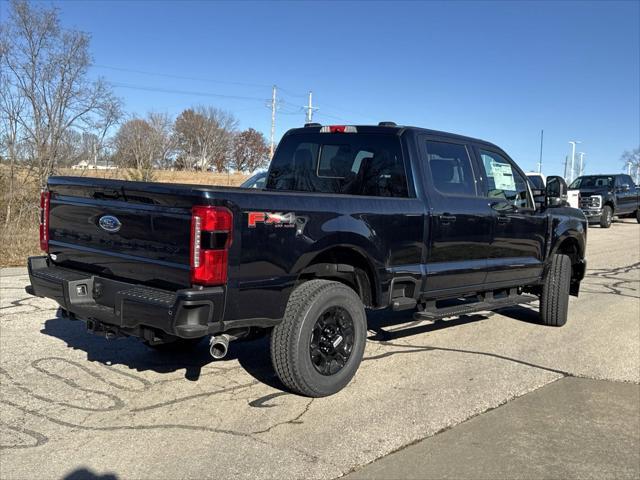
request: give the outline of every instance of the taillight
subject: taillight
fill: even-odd
[[[44,190],[41,192],[40,207],[40,223],[39,227],[40,239],[40,247],[42,251],[48,252],[49,235],[49,224],[50,202],[50,192]]]
[[[355,126],[335,125],[328,126],[324,126],[320,128],[320,133],[357,133],[357,129]]]
[[[191,280],[193,284],[209,286],[225,284],[227,279],[228,250],[231,244],[233,221],[232,212],[225,208],[210,206],[193,206],[192,210],[190,259],[191,271]]]

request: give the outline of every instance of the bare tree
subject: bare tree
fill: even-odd
[[[114,139],[115,155],[116,163],[122,167],[132,169],[130,177],[137,180],[149,181],[153,179],[154,168],[165,166],[169,163],[173,147],[172,123],[166,114],[150,113],[146,119],[132,118],[121,125]]]
[[[270,150],[263,134],[251,128],[250,128],[235,135],[233,143],[233,148],[231,158],[231,164],[234,169],[238,171],[253,171],[268,164]]]
[[[628,172],[635,178],[636,184],[640,184],[640,148],[636,148],[630,151],[625,151],[621,156],[621,160],[624,164],[624,170]]]
[[[112,125],[119,115],[120,107],[109,86],[102,80],[90,81],[86,75],[91,61],[88,50],[89,44],[89,34],[60,28],[58,10],[36,7],[24,0],[14,0],[11,4],[9,18],[0,31],[0,67],[4,75],[3,86],[4,96],[14,98],[21,107],[15,118],[19,140],[26,144],[29,155],[26,159],[35,171],[37,180],[41,185],[55,169],[61,157],[65,135],[72,129],[81,131],[104,130]],[[2,101],[3,111],[7,109],[7,101]]]
[[[231,113],[211,107],[200,107],[193,109],[187,109],[180,114],[175,122],[176,144],[179,151],[178,155],[180,163],[188,168],[206,169],[213,165],[219,171],[223,171],[226,167],[226,161],[231,148],[233,135],[239,122]]]

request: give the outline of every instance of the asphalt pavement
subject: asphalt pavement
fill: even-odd
[[[579,299],[571,298],[568,324],[560,329],[539,325],[535,305],[483,313],[435,323],[413,322],[410,313],[377,312],[370,315],[370,333],[364,360],[353,382],[343,391],[329,398],[309,399],[285,392],[272,371],[265,339],[233,344],[228,357],[221,361],[211,360],[205,341],[189,353],[170,354],[155,352],[134,339],[109,340],[87,334],[82,322],[59,319],[55,303],[24,294],[27,279],[24,269],[0,270],[0,479],[44,478],[335,478],[348,473],[360,478],[448,477],[520,477],[638,477],[640,472],[638,447],[640,407],[637,394],[640,377],[640,225],[627,220],[608,229],[591,228],[588,235],[588,273]],[[430,469],[416,461],[412,471],[392,463],[399,454],[416,459],[421,447]],[[519,429],[534,437],[538,447],[525,455],[528,445]],[[599,442],[603,455],[590,454]]]

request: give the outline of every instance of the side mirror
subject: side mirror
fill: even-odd
[[[547,207],[551,207],[564,206],[567,202],[568,197],[567,194],[568,188],[564,179],[559,176],[551,176],[547,177],[546,192],[546,203]]]

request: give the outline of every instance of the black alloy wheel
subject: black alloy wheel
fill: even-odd
[[[309,348],[312,363],[317,371],[321,374],[327,376],[337,374],[346,364],[354,347],[354,327],[353,320],[347,310],[339,306],[332,306],[323,312],[316,321],[312,333]]]

